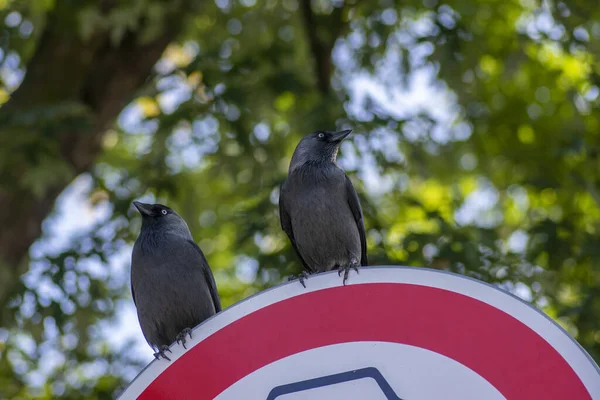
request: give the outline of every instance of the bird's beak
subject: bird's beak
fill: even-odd
[[[340,142],[348,136],[352,131],[353,130],[345,130],[343,131],[337,132],[332,135],[332,137],[331,137],[333,142],[338,143]]]
[[[151,216],[152,214],[152,205],[143,203],[134,200],[133,204],[142,215]]]

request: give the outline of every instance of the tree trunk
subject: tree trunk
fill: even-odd
[[[192,11],[188,3],[174,2],[165,9],[162,32],[150,41],[141,42],[139,33],[144,27],[144,21],[140,21],[138,31],[126,32],[118,43],[112,41],[108,30],[94,34],[85,41],[79,33],[78,2],[59,1],[54,10],[50,13],[34,54],[27,64],[27,72],[22,83],[9,100],[0,110],[0,219],[2,226],[0,233],[0,306],[4,311],[7,302],[18,289],[19,277],[27,270],[29,246],[41,235],[41,224],[53,207],[57,197],[76,176],[89,170],[102,151],[102,141],[105,133],[123,108],[147,79],[153,66],[169,43],[175,38],[183,24],[181,19]],[[107,12],[113,5],[101,1],[102,12]],[[32,176],[48,177],[40,183],[32,180]],[[7,322],[2,311],[0,325]]]

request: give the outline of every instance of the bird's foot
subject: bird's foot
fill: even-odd
[[[154,353],[154,356],[158,361],[161,357],[169,361],[171,361],[171,360],[165,353],[167,350],[170,354],[171,353],[171,349],[170,351],[169,346],[164,345],[158,347],[158,351]]]
[[[338,269],[338,276],[341,276],[342,272],[344,273],[343,281],[343,285],[345,286],[348,279],[349,273],[351,269],[355,270],[359,274],[358,263],[352,263],[351,261],[351,263],[345,266],[340,266]]]
[[[186,341],[186,335],[189,335],[190,339],[192,338],[192,330],[189,328],[184,328],[176,337],[176,341],[179,345],[180,342],[184,348],[185,349],[187,349],[185,345]]]
[[[306,288],[306,285],[304,281],[306,279],[308,279],[309,275],[309,273],[305,271],[303,271],[298,275],[292,275],[288,277],[288,281],[290,281],[298,279],[304,288]]]

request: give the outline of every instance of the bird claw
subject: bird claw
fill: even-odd
[[[304,281],[306,279],[308,279],[309,275],[306,271],[302,271],[299,275],[291,275],[288,277],[288,281],[292,281],[298,279],[304,288],[306,288],[306,285]]]
[[[184,348],[185,349],[187,349],[185,345],[186,341],[185,335],[189,335],[190,339],[192,338],[192,330],[189,328],[184,328],[176,337],[176,341],[179,345],[180,342]]]
[[[164,345],[159,347],[157,352],[154,353],[154,356],[158,361],[161,357],[169,361],[171,361],[171,359],[164,353],[167,351],[170,353],[172,353],[168,346]]]
[[[338,269],[338,276],[341,276],[342,272],[344,272],[343,283],[344,287],[346,285],[346,281],[348,280],[350,270],[352,269],[356,271],[358,275],[359,273],[358,265],[355,263],[351,263],[351,264],[344,266],[340,266]]]

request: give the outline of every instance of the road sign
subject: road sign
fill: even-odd
[[[296,281],[283,284],[255,295],[229,308],[195,328],[185,351],[181,345],[172,345],[171,362],[164,360],[153,361],[131,384],[121,396],[120,400],[198,399],[236,400],[243,399],[279,400],[358,399],[444,399],[529,400],[600,399],[600,369],[574,339],[547,316],[520,299],[485,283],[454,274],[421,268],[393,267],[364,267],[357,276],[354,272],[345,287],[335,271],[309,277],[306,290]]]

